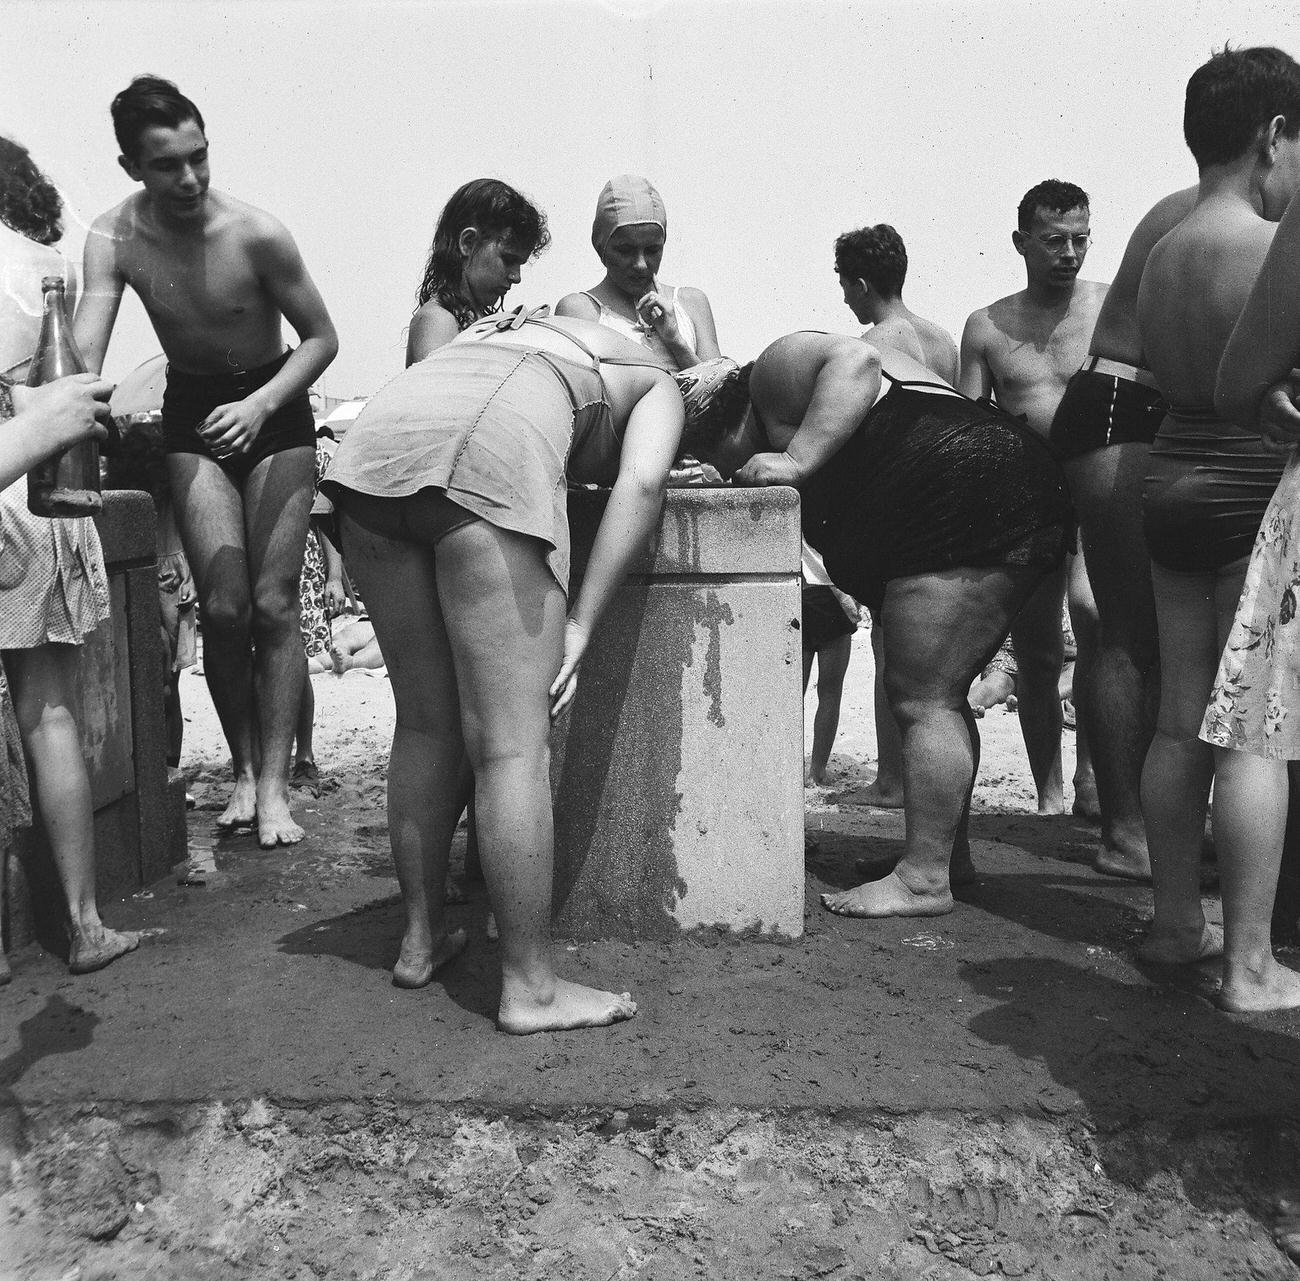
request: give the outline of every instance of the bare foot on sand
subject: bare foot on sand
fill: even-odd
[[[978,874],[972,859],[968,844],[964,849],[955,850],[950,861],[949,876],[950,887],[958,888],[969,887],[977,882]],[[886,856],[878,858],[860,858],[854,861],[854,870],[866,881],[878,881],[891,873],[897,865],[899,858]]]
[[[139,933],[115,931],[101,925],[97,930],[74,933],[69,954],[69,969],[72,974],[87,974],[104,968],[120,957],[139,947],[140,937]]]
[[[263,848],[272,848],[278,845],[290,845],[303,841],[306,831],[292,819],[286,788],[276,787],[258,788],[257,820],[259,845]]]
[[[466,944],[466,932],[462,929],[449,933],[445,933],[435,941],[431,949],[408,949],[404,940],[402,950],[392,972],[392,985],[406,989],[417,989],[428,985],[437,971],[460,955]]]
[[[887,782],[883,786],[878,779],[854,794],[852,800],[857,803],[865,804],[880,808],[902,808],[904,801],[901,783],[893,786]]]
[[[350,663],[350,656],[337,646],[333,645],[328,650],[334,674],[341,677],[348,670]]]
[[[880,880],[868,882],[851,889],[837,893],[826,893],[821,896],[822,903],[830,911],[836,914],[856,917],[931,916],[949,913],[954,909],[954,901],[948,888],[937,891],[917,892],[909,888],[894,871]]]
[[[541,993],[518,982],[504,981],[497,1023],[503,1032],[520,1035],[544,1031],[606,1026],[633,1017],[638,1008],[627,992],[619,994],[593,989],[556,978],[549,993]]]
[[[253,826],[257,819],[256,792],[256,781],[251,777],[242,777],[237,779],[228,805],[216,822],[217,828],[227,830]]]
[[[1275,1204],[1275,1217],[1273,1225],[1273,1236],[1276,1244],[1293,1262],[1300,1263],[1300,1198],[1280,1197]]]
[[[1162,965],[1186,965],[1221,957],[1223,953],[1223,929],[1207,922],[1198,927],[1156,930],[1153,926],[1137,950],[1138,959],[1148,963]]]
[[[1150,883],[1152,875],[1149,853],[1144,845],[1124,847],[1116,845],[1103,845],[1094,856],[1093,866],[1096,871],[1104,875]]]
[[[1226,973],[1215,1002],[1225,1011],[1236,1013],[1255,1013],[1300,1008],[1300,974],[1281,964],[1270,956],[1259,970],[1252,973],[1242,967],[1235,973]]]

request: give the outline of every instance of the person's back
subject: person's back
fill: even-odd
[[[1219,361],[1276,229],[1236,191],[1213,191],[1198,201],[1193,210],[1158,243],[1147,261],[1138,294],[1138,328],[1147,362],[1170,405],[1211,409]]]

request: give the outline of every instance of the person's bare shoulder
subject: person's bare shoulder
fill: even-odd
[[[579,291],[564,295],[556,305],[554,312],[556,316],[590,320],[598,317],[600,313],[599,306],[587,293]]]
[[[89,234],[102,236],[116,242],[127,238],[138,224],[142,201],[141,193],[134,193],[96,217],[90,225]]]

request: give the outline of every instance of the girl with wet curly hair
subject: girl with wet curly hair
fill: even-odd
[[[501,309],[503,296],[519,281],[522,265],[542,252],[551,243],[545,215],[517,190],[496,179],[475,179],[463,185],[451,196],[439,217],[409,331],[406,364],[413,364],[484,316]]]
[[[14,231],[39,244],[49,246],[60,240],[62,235],[62,200],[56,188],[35,164],[26,148],[11,139],[0,136],[0,221]]]

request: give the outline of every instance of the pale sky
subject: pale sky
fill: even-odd
[[[1180,131],[1187,76],[1221,45],[1275,44],[1300,57],[1300,13],[1294,4],[1229,0],[1052,0],[431,0],[1,0],[7,48],[0,130],[24,143],[66,196],[66,251],[79,259],[85,224],[133,189],[118,166],[107,106],[135,73],[167,76],[200,106],[209,130],[213,185],[274,213],[291,229],[339,328],[341,353],[323,380],[330,395],[367,394],[401,369],[405,333],[437,214],[452,190],[471,177],[496,176],[520,188],[547,212],[554,240],[506,301],[537,303],[595,284],[602,274],[588,237],[597,193],[613,173],[641,172],[659,187],[669,212],[663,281],[701,287],[712,301],[723,351],[744,360],[797,327],[858,332],[833,276],[832,240],[851,227],[885,220],[901,231],[911,259],[904,301],[958,335],[968,312],[1022,286],[1024,270],[1009,241],[1020,195],[1046,176],[1073,180],[1091,193],[1094,242],[1083,275],[1107,281],[1138,218],[1158,197],[1196,180]],[[127,298],[105,369],[118,378],[159,349],[138,302]]]

